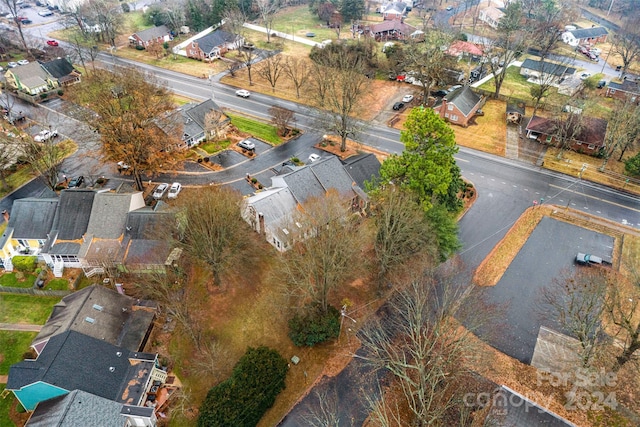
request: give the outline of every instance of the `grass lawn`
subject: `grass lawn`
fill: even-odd
[[[198,147],[203,150],[210,154],[213,154],[228,148],[231,142],[228,138],[224,140],[215,142],[208,142],[200,144]]]
[[[456,142],[459,145],[475,149],[497,155],[504,156],[506,147],[506,121],[503,119],[506,106],[504,102],[491,99],[482,108],[485,116],[479,116],[474,119],[474,123],[465,128],[453,125],[450,127],[454,130]]]
[[[36,275],[32,274],[24,274],[24,279],[18,280],[16,276],[17,272],[13,272],[9,273],[6,273],[0,276],[0,286],[23,288],[32,288],[36,279]]]
[[[45,323],[52,311],[53,306],[62,299],[59,297],[51,297],[16,294],[0,294],[0,322],[7,323],[21,323],[41,325]]]
[[[0,427],[16,427],[9,417],[9,412],[10,408],[16,399],[11,392],[5,399],[0,398]],[[5,390],[5,384],[0,384],[0,394]]]
[[[233,125],[237,127],[240,131],[249,133],[257,138],[275,145],[282,143],[282,139],[277,133],[277,128],[272,125],[254,120],[249,118],[237,115],[226,113],[230,118]]]
[[[533,102],[531,95],[530,89],[538,85],[536,85],[527,81],[526,77],[519,74],[520,70],[520,67],[510,66],[507,70],[505,78],[501,87],[500,94],[521,100],[531,103]],[[479,88],[486,91],[495,92],[495,86],[492,78],[481,85]]]
[[[0,375],[7,375],[10,366],[23,360],[23,355],[29,348],[32,341],[36,336],[38,332],[0,331]]]
[[[314,33],[316,37],[308,39],[320,42],[327,39],[333,39],[337,38],[336,32],[332,29],[328,28],[325,23],[321,22],[316,14],[312,14],[307,4],[286,8],[279,12],[275,18],[273,28],[274,30],[294,35],[298,37],[305,37],[308,32]],[[341,34],[341,38],[345,38],[346,35],[352,34],[343,28]]]
[[[67,279],[59,278],[55,278],[57,279],[52,279],[49,281],[45,283],[45,289],[48,290],[69,290],[69,282]]]

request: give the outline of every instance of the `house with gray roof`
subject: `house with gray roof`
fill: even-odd
[[[55,198],[25,198],[14,201],[11,212],[7,212],[9,219],[7,225],[0,239],[0,266],[11,271],[12,267],[11,259],[17,255],[38,255],[46,242],[53,222],[59,200]]]
[[[14,90],[31,95],[37,95],[58,87],[58,81],[48,73],[38,61],[8,69],[5,73],[5,77],[7,85]]]
[[[245,199],[242,216],[256,232],[263,234],[269,243],[282,252],[290,248],[293,236],[293,230],[288,229],[298,207],[313,199],[323,198],[329,192],[336,192],[346,199],[353,209],[358,209],[366,202],[367,196],[345,169],[337,157],[331,156],[302,167],[291,167],[291,171],[272,177],[271,187],[265,190]]]
[[[347,158],[341,161],[345,169],[359,187],[362,189],[366,189],[366,182],[374,182],[378,180],[381,163],[373,153],[366,153]]]
[[[616,98],[624,101],[628,99],[631,102],[636,104],[640,103],[640,85],[638,80],[630,79],[626,79],[621,82],[610,81],[608,85],[604,96]]]
[[[157,418],[152,407],[135,407],[135,413],[131,412],[131,407],[81,390],[74,390],[69,393],[39,403],[29,417],[25,427],[71,427],[86,426],[117,427],[132,426],[153,427],[157,426]]]
[[[447,95],[434,105],[433,109],[440,115],[440,117],[451,123],[467,127],[469,123],[479,109],[484,105],[485,99],[480,95],[475,92],[467,85],[455,90]]]
[[[6,389],[12,391],[26,410],[33,411],[39,403],[68,393],[74,390],[80,390],[123,404],[141,406],[156,399],[150,397],[152,385],[166,382],[167,374],[159,365],[157,354],[133,352],[102,340],[71,330],[52,337],[37,358],[24,360],[10,367]],[[89,316],[81,320],[90,323],[95,320]]]
[[[384,4],[379,8],[379,12],[383,15],[383,20],[400,20],[406,15],[407,11],[407,4],[401,1],[391,1]]]
[[[235,50],[240,48],[244,42],[244,38],[240,36],[218,29],[190,42],[185,48],[187,57],[204,61],[211,61],[220,57],[230,50]]]
[[[588,28],[578,29],[562,32],[561,38],[563,42],[572,46],[584,45],[588,44],[593,45],[599,43],[605,43],[608,35],[608,30],[604,27],[594,27]]]
[[[177,148],[184,149],[188,149],[198,144],[208,138],[217,138],[223,133],[225,128],[230,122],[229,117],[225,115],[220,107],[212,100],[212,99],[208,99],[200,103],[191,103],[183,105],[175,111],[173,113],[167,122],[173,128],[179,124],[183,130],[182,140],[183,144]]]
[[[72,330],[107,342],[134,352],[143,350],[152,329],[157,309],[157,303],[130,297],[103,286],[95,284],[86,288],[63,297],[61,301],[54,306],[52,312],[47,321],[30,345],[40,355],[51,338],[67,331]],[[85,320],[91,318],[91,323]]]
[[[55,79],[57,80],[59,86],[67,86],[81,82],[81,74],[72,64],[67,58],[58,58],[53,60],[45,62],[40,62],[41,66]]]
[[[565,64],[560,64],[546,61],[535,60],[528,58],[522,63],[519,74],[538,84],[543,83],[559,84],[565,79],[574,75],[576,71],[576,69]]]
[[[159,25],[161,26],[152,27],[129,36],[129,46],[141,46],[146,48],[153,44],[157,43],[161,44],[172,40],[171,32],[168,27],[164,25]]]

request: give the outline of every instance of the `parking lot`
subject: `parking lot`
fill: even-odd
[[[564,269],[589,268],[573,264],[578,252],[593,254],[605,258],[611,258],[614,244],[613,237],[548,217],[543,217],[502,277],[500,281],[488,290],[490,303],[501,305],[500,318],[491,320],[481,333],[491,345],[501,351],[526,363],[530,363],[540,325],[557,328],[550,319],[542,319],[539,304],[541,289],[549,284]]]

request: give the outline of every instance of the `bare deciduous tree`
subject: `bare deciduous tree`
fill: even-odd
[[[23,31],[23,26],[22,21],[17,18],[20,14],[21,11],[20,6],[21,2],[17,0],[2,0],[7,7],[9,13],[14,16],[13,21],[17,27],[20,40],[26,53],[30,55],[31,53],[25,39],[25,35]]]
[[[575,272],[567,270],[562,271],[559,277],[554,278],[552,284],[542,289],[542,313],[546,318],[555,319],[564,331],[568,332],[580,342],[581,349],[579,355],[584,367],[589,366],[598,346],[602,329],[602,317],[605,307],[604,301],[607,292],[608,278],[605,271],[601,269],[581,269]]]
[[[247,69],[248,75],[249,85],[253,85],[252,76],[252,72],[253,62],[257,59],[258,55],[256,49],[250,48],[243,48],[239,50],[238,57],[240,64],[244,65]],[[236,69],[240,68],[235,64],[234,65]]]
[[[365,351],[356,354],[375,368],[387,370],[392,375],[392,386],[397,386],[400,398],[398,405],[384,405],[380,414],[382,420],[402,419],[402,425],[426,426],[431,425],[448,425],[452,412],[457,413],[456,419],[460,419],[465,411],[461,399],[464,389],[465,377],[469,372],[466,360],[475,353],[470,330],[461,328],[454,317],[462,314],[462,305],[476,297],[474,287],[457,283],[449,270],[443,275],[430,271],[419,279],[414,280],[392,296],[384,323],[379,318],[373,321],[363,329],[361,336]],[[480,307],[475,306],[473,310],[480,311]]]
[[[269,113],[271,117],[271,123],[277,127],[278,133],[282,136],[286,136],[288,133],[292,124],[295,122],[295,115],[293,111],[279,106],[273,106],[269,109]]]
[[[307,412],[302,417],[306,425],[313,427],[337,427],[346,425],[340,422],[341,420],[339,416],[339,402],[335,389],[325,390],[319,390],[314,387],[314,396],[316,397],[316,401],[307,408]]]
[[[272,92],[275,92],[275,89],[277,82],[284,73],[285,67],[285,62],[282,55],[278,54],[261,61],[257,71],[258,75],[267,80],[272,88]]]
[[[279,0],[254,0],[255,6],[260,16],[262,23],[266,30],[267,38],[267,43],[270,43],[271,39],[273,24],[276,12],[280,9],[280,4]]]
[[[181,195],[180,205],[183,209],[179,216],[179,241],[188,254],[202,262],[210,268],[213,275],[213,281],[215,285],[220,285],[222,280],[221,276],[235,263],[241,262],[249,245],[250,230],[241,217],[240,207],[241,203],[241,196],[232,190],[225,187],[215,187],[202,188],[196,192]]]
[[[620,155],[618,161],[621,161],[626,151],[637,143],[640,138],[640,106],[636,103],[631,101],[631,97],[626,97],[623,101],[617,100],[608,118],[607,132],[605,139],[605,149],[603,153],[603,162],[599,170],[604,170],[609,159],[613,155],[615,151],[619,151]]]
[[[40,178],[50,189],[54,190],[58,183],[61,170],[61,163],[63,159],[64,142],[59,143],[54,138],[50,138],[42,142],[35,142],[30,136],[23,139],[23,145],[24,155],[34,172],[38,174]]]
[[[374,248],[376,264],[378,271],[378,280],[379,286],[384,285],[390,276],[397,276],[405,268],[411,269],[411,266],[420,266],[423,262],[437,258],[437,245],[432,228],[425,217],[423,208],[410,193],[394,186],[388,186],[375,194],[372,200],[372,215],[375,226]]]
[[[328,310],[330,293],[351,277],[356,274],[358,264],[355,258],[359,250],[357,225],[351,211],[350,201],[334,193],[329,193],[324,197],[309,200],[305,202],[286,228],[291,239],[291,247],[280,260],[279,278],[286,287],[285,291],[294,301],[298,307],[317,305],[324,315]]]
[[[19,142],[15,138],[9,137],[6,133],[2,132],[0,135],[0,180],[2,184],[2,190],[9,190],[10,186],[6,179],[11,172],[11,168],[16,162],[19,156],[24,154]]]
[[[212,139],[216,141],[222,137],[223,130],[227,127],[228,121],[226,117],[222,111],[218,109],[213,109],[205,115],[204,123],[205,127],[205,132],[208,139]]]
[[[614,36],[612,52],[619,55],[623,63],[622,71],[622,75],[626,74],[629,68],[633,62],[640,58],[640,17],[636,14],[631,14],[624,19],[622,29]]]

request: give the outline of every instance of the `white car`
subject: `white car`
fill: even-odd
[[[29,64],[29,61],[24,59],[17,61],[18,65],[25,65]]]
[[[48,10],[42,10],[38,12],[38,15],[42,17],[48,17],[54,15],[54,13],[52,11]]]
[[[18,66],[19,65],[15,62],[8,62],[7,66],[9,67],[7,68],[14,68]]]
[[[585,72],[581,74],[580,77],[581,80],[584,80],[590,77],[591,77],[591,73]]]
[[[235,91],[235,94],[240,97],[247,98],[250,96],[250,92],[246,90],[242,89]]]
[[[414,96],[409,94],[410,95],[405,95],[402,99],[402,101],[403,103],[407,103],[411,102],[414,98]]]
[[[44,130],[40,132],[34,137],[34,141],[39,142],[43,142],[58,136],[58,134],[57,130],[52,130],[50,131],[48,130]]]
[[[317,161],[321,158],[320,155],[314,153],[310,155],[309,155],[308,159],[310,163],[312,163]]]
[[[247,150],[254,150],[255,148],[255,143],[247,139],[246,139],[239,142],[238,145],[240,147]]]
[[[131,167],[123,161],[119,161],[118,163],[117,161],[117,167],[122,170],[127,170]]]
[[[170,199],[177,198],[177,197],[180,192],[182,187],[180,183],[174,182],[171,186],[168,193],[168,198]]]
[[[155,200],[158,200],[162,198],[169,187],[169,183],[161,183],[156,188],[152,195]]]

